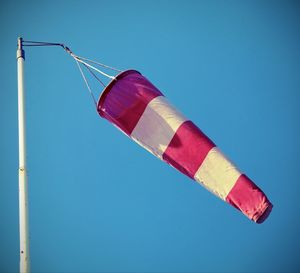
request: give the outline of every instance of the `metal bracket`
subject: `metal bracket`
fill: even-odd
[[[17,55],[17,59],[21,57],[22,58],[25,60],[25,51],[23,49],[23,40],[20,36],[18,39],[18,44]]]

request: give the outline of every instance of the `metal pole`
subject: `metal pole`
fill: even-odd
[[[23,42],[22,38],[18,38],[17,58],[18,78],[18,117],[19,139],[19,217],[20,239],[20,272],[30,272],[29,239],[28,211],[28,186],[27,181],[26,158],[26,146],[25,123],[25,99],[24,76],[24,69],[25,53],[23,49]]]

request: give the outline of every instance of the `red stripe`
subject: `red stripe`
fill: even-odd
[[[234,186],[226,197],[226,201],[236,208],[240,210],[248,217],[252,220],[258,223],[262,223],[268,216],[272,209],[272,205],[265,195],[246,175],[242,174],[238,179]]]
[[[98,103],[98,112],[100,115],[116,125],[127,134],[130,135],[144,111],[148,103],[154,98],[158,96],[162,96],[162,93],[143,76],[138,72],[134,70],[129,70],[120,74],[106,87],[101,96]]]
[[[190,121],[186,121],[179,127],[163,155],[163,159],[168,163],[183,173],[193,178],[196,172],[205,158],[207,154],[215,145],[196,125]]]

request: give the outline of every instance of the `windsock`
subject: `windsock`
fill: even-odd
[[[233,163],[229,161],[209,138],[191,121],[174,108],[157,88],[140,73],[134,70],[127,70],[116,76],[115,80],[111,81],[101,94],[97,107],[99,115],[115,125],[132,139],[157,157],[189,177],[193,179],[220,198],[235,207],[256,223],[262,223],[272,211],[272,205],[266,196],[246,175],[241,173]]]

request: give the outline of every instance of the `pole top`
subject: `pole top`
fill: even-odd
[[[23,38],[22,37],[18,37],[18,49],[22,50],[23,44]]]
[[[22,37],[18,37],[18,41],[17,54],[17,59],[21,57],[22,58],[25,60],[25,51],[23,49],[23,39]]]

